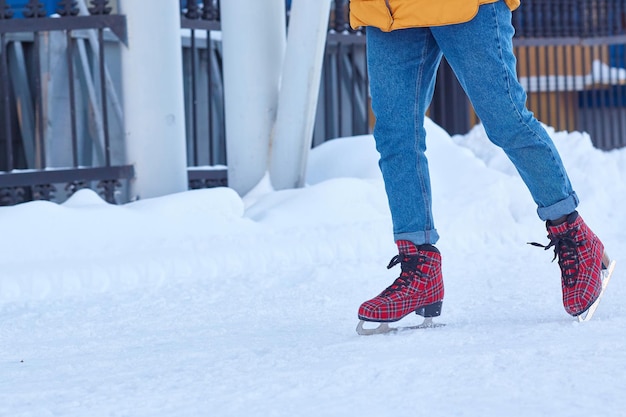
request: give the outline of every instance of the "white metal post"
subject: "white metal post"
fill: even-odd
[[[312,140],[326,40],[331,0],[295,0],[292,4],[290,17],[288,39],[279,99],[278,113],[273,141],[271,146],[270,169],[270,177],[273,188],[278,189],[300,187],[304,185],[307,159]]]
[[[126,15],[128,32],[128,46],[122,49],[122,72],[127,152],[128,162],[134,165],[136,178],[132,183],[132,198],[148,198],[187,190],[187,173],[181,42],[179,1],[173,0],[119,0],[120,13]]]
[[[268,168],[270,136],[276,117],[280,78],[286,43],[285,0],[227,0],[221,2],[221,23],[222,29],[226,132],[228,175],[229,186],[242,195],[246,194],[263,178]]]

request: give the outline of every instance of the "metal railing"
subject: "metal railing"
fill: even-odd
[[[193,189],[227,185],[226,152],[226,139],[224,115],[224,103],[221,42],[220,35],[221,26],[218,0],[205,0],[200,3],[196,0],[182,2],[181,28],[188,32],[183,34],[183,63],[187,145],[188,175],[189,187]]]
[[[366,51],[364,30],[353,31],[350,27],[348,21],[348,1],[335,1],[329,24],[318,108],[318,115],[315,127],[313,145],[315,146],[334,138],[365,134],[370,132],[371,117],[366,62]]]
[[[105,64],[105,31],[123,40],[126,36],[126,21],[123,15],[111,15],[107,0],[92,0],[88,15],[80,15],[75,1],[59,1],[56,11],[60,18],[48,18],[41,2],[30,0],[22,10],[24,18],[12,19],[14,11],[4,0],[0,0],[0,127],[0,205],[10,205],[31,200],[63,200],[79,189],[88,187],[97,189],[105,200],[114,203],[123,186],[121,182],[133,178],[133,167],[121,163],[122,158],[115,157],[111,140],[109,115],[111,104]],[[51,67],[49,60],[43,59],[52,48],[62,49],[55,64],[64,70]],[[59,110],[50,100],[51,91],[64,95],[66,107]],[[78,89],[90,91],[86,98]],[[91,130],[93,135],[83,134],[83,130]]]

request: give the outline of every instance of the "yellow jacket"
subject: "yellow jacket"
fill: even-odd
[[[469,21],[476,15],[481,4],[494,3],[500,0],[350,0],[350,23],[353,29],[363,26],[375,26],[384,31],[414,27],[425,27],[455,24]],[[504,0],[512,11],[520,6],[520,0]]]

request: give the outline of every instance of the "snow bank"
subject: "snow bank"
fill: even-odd
[[[381,291],[398,275],[398,268],[384,269],[395,250],[391,234],[391,222],[371,136],[333,140],[311,151],[307,188],[274,192],[266,179],[243,199],[227,188],[194,191],[117,206],[107,204],[91,191],[83,190],[62,205],[38,201],[0,209],[0,228],[4,235],[0,257],[0,415],[15,416],[260,416],[412,416],[416,414],[454,416],[624,416],[626,337],[625,287],[620,265],[626,265],[626,150],[604,152],[594,149],[585,134],[551,131],[582,202],[580,211],[618,262],[616,274],[592,322],[577,324],[563,311],[558,267],[550,254],[525,242],[545,240],[545,227],[536,216],[532,198],[503,155],[489,143],[481,127],[454,138],[428,120],[427,129],[436,224],[440,233],[446,296],[440,321],[448,325],[437,330],[376,337],[358,337],[355,332],[357,305]],[[402,324],[417,324],[418,318],[409,315]]]

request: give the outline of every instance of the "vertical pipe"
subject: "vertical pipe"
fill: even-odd
[[[577,85],[576,74],[576,45],[570,45],[567,47],[570,52],[570,63],[571,67],[570,71],[572,75],[572,83],[571,81],[572,88],[571,90],[574,96],[578,98],[578,102],[576,106],[574,117],[574,122],[573,120],[575,130],[581,130],[581,126],[583,126],[582,120],[581,101],[581,94],[584,95],[584,85],[580,91]]]
[[[607,78],[604,82],[606,85],[606,104],[609,108],[610,119],[607,124],[608,137],[608,141],[606,149],[610,149],[614,147],[615,139],[617,134],[616,129],[616,116],[619,111],[619,108],[616,102],[616,89],[617,81],[615,72],[612,63],[610,55],[611,55],[610,51],[613,46],[614,45],[610,43],[601,49],[602,60],[607,63],[610,69]],[[611,32],[609,36],[613,36],[613,32]],[[607,9],[607,15],[609,16]]]
[[[42,106],[43,97],[41,77],[40,46],[40,36],[39,32],[34,32],[34,41],[33,46],[35,51],[34,56],[34,60],[35,72],[34,76],[35,102],[35,115],[34,119],[35,123],[35,144],[36,149],[35,162],[35,168],[42,169],[47,165],[46,160],[46,156],[44,136],[43,105]]]
[[[357,79],[356,75],[357,73],[357,66],[355,58],[355,44],[350,42],[350,50],[349,54],[350,66],[351,73],[350,74],[350,80],[351,110],[351,114],[352,122],[351,131],[350,135],[356,135],[358,131],[357,121],[358,117],[358,100],[356,87]]]
[[[567,45],[561,46],[562,52],[562,64],[564,76],[562,93],[566,98],[572,95],[574,90],[572,86],[571,90],[568,86],[569,79],[573,79],[572,72],[568,67],[567,60],[568,51],[569,49]],[[565,112],[564,119],[564,123],[567,130],[572,129],[570,117],[570,112],[569,107]],[[574,131],[576,126],[573,126]]]
[[[622,97],[623,91],[623,86],[620,85],[620,76],[618,71],[615,79],[614,94],[616,119],[614,148],[620,147],[623,140],[623,101]],[[622,1],[615,1],[615,10],[613,10],[615,29],[614,35],[618,36],[623,34],[623,29],[622,25],[623,13]],[[614,56],[611,66],[619,68],[623,66],[623,43],[616,43],[611,46],[614,52]]]
[[[366,128],[365,132],[370,134],[370,127],[374,121],[370,119],[371,100],[369,94],[369,78],[367,69],[365,63],[363,73],[364,74],[362,86],[363,86],[363,94],[364,100],[366,104]],[[469,108],[469,101],[466,97],[466,103],[468,104],[465,108]],[[363,55],[365,59],[365,44],[363,47],[364,53]],[[470,126],[468,124],[467,129],[469,130]]]
[[[299,1],[292,3],[289,31],[289,37],[285,59],[274,138],[271,149],[270,166],[270,176],[272,184],[277,190],[304,186],[308,153],[311,147],[326,40],[331,0]]]
[[[562,91],[561,84],[563,77],[567,77],[567,73],[564,70],[562,77],[559,64],[559,53],[563,51],[563,46],[553,46],[552,52],[553,50],[552,58],[554,62],[555,81],[555,87],[553,93],[553,103],[549,103],[553,106],[555,114],[555,123],[557,130],[565,130],[562,125],[561,114],[561,109],[559,103],[559,98],[562,97]]]
[[[285,31],[285,0],[229,0],[221,3],[221,22],[223,41],[223,57],[228,176],[229,186],[242,195],[247,193],[263,178],[268,168],[270,138],[276,117],[281,73],[286,44]]]
[[[206,33],[207,73],[207,125],[208,123],[207,132],[209,137],[208,156],[208,164],[213,165],[216,163],[213,149],[218,138],[213,135],[213,89],[212,85],[213,81],[212,70],[213,58],[212,60],[213,51],[211,37],[211,31],[207,29]]]
[[[215,165],[219,163],[219,157],[220,153],[218,152],[221,148],[221,139],[223,139],[222,132],[215,129],[214,113],[217,109],[213,102],[214,94],[213,84],[215,81],[213,71],[214,64],[213,47],[214,45],[211,36],[212,31],[207,29],[206,33],[207,45],[206,43],[207,62],[207,92],[208,96],[207,103],[207,130],[209,137],[208,155],[207,156],[209,165]],[[219,22],[219,2],[216,0],[203,0],[203,9],[202,18],[209,21]],[[218,97],[224,97],[221,93]]]
[[[66,41],[67,45],[66,50],[66,60],[68,71],[68,84],[69,90],[70,112],[70,127],[71,131],[72,157],[73,167],[78,167],[79,163],[78,156],[78,148],[77,129],[76,125],[77,121],[76,110],[76,101],[75,94],[74,75],[73,58],[74,42],[72,37],[71,30],[66,30]]]
[[[122,77],[124,94],[126,153],[128,163],[133,164],[136,177],[131,183],[131,198],[149,198],[184,191],[188,189],[186,151],[182,63],[182,48],[180,32],[180,12],[178,2],[167,0],[152,0],[148,6],[146,0],[119,0],[120,13],[127,15],[128,47],[122,49]]]
[[[343,112],[344,106],[343,102],[344,96],[344,71],[343,58],[344,50],[343,43],[340,39],[337,44],[337,58],[336,62],[337,66],[336,70],[337,90],[337,137],[341,137],[344,136]]]
[[[598,68],[600,68],[601,62],[601,57],[599,49],[600,47],[596,45],[592,45],[590,48],[590,59],[591,67],[593,96],[592,113],[601,117],[604,119],[605,114],[604,93],[602,84],[603,76],[600,69],[600,73],[597,73],[594,69],[595,63],[598,63]],[[605,121],[602,119],[600,123],[593,123],[595,128],[596,136],[594,139],[594,143],[599,144],[601,148],[606,140],[606,134]]]
[[[0,74],[2,85],[4,112],[4,131],[6,142],[6,170],[11,172],[14,168],[12,136],[11,105],[10,100],[11,94],[9,78],[8,63],[8,46],[6,42],[6,37],[5,33],[0,33]]]
[[[618,97],[618,102],[620,107],[619,118],[618,116],[619,124],[618,137],[620,138],[617,144],[617,147],[626,146],[626,133],[624,130],[624,119],[623,115],[626,110],[626,96],[624,86],[620,84],[617,88],[619,92]],[[618,1],[617,14],[619,21],[618,25],[619,29],[618,33],[622,35],[626,33],[626,11],[624,7],[624,1]],[[622,68],[626,65],[626,46],[623,41],[615,45],[619,52],[618,55],[620,64],[615,66]]]
[[[332,87],[332,82],[333,78],[332,74],[333,46],[329,44],[326,53],[326,59],[323,65],[324,89],[324,105],[323,109],[324,113],[324,141],[332,137],[332,125],[331,121],[335,112],[332,111],[333,102],[332,98],[334,93],[336,92]]]
[[[105,152],[105,166],[111,166],[111,156],[110,135],[108,119],[108,105],[106,83],[105,52],[104,37],[103,32],[105,31],[101,28],[98,29],[99,63],[99,77],[100,85],[102,124]]]
[[[197,122],[198,124],[197,115],[197,76],[196,53],[197,47],[196,42],[195,29],[190,29],[190,60],[191,72],[190,70],[191,82],[191,121],[192,153],[192,166],[198,166],[198,141]]]

